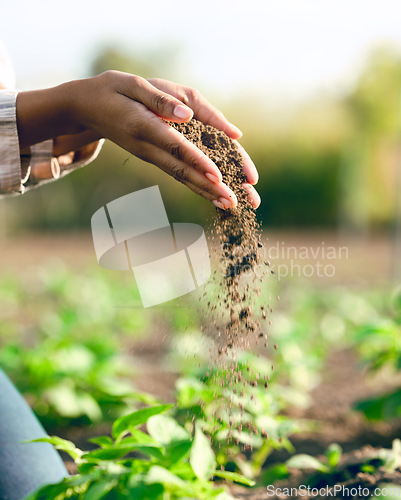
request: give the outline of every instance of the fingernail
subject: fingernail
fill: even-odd
[[[244,162],[244,169],[246,169],[252,173],[253,177],[254,178],[248,179],[248,182],[252,185],[257,184],[257,183],[259,179],[259,175],[255,165],[253,161],[249,155],[243,147],[235,140],[234,142],[235,142],[240,153],[242,154]]]
[[[212,200],[212,203],[218,208],[222,210],[226,209],[225,208],[223,205],[223,204],[216,200]]]
[[[261,203],[261,199],[258,193],[256,192],[257,199],[256,200],[252,197],[251,193],[254,193],[254,189],[253,191],[252,186],[247,183],[243,183],[242,186],[243,189],[247,192],[249,199],[250,202],[254,208],[258,208],[259,207]]]
[[[242,132],[239,128],[234,125],[230,123],[230,126],[235,133],[239,134],[239,138],[242,137],[243,133]]]
[[[227,199],[222,197],[218,199],[223,205],[225,209],[232,208],[233,208],[233,204]]]
[[[222,182],[218,177],[213,174],[209,173],[206,173],[205,176],[212,182],[216,184],[220,184]]]
[[[176,117],[182,119],[192,118],[193,113],[191,109],[186,106],[182,105],[176,105],[173,112]]]

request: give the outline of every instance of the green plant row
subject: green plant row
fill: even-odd
[[[98,447],[92,451],[85,452],[75,447],[73,443],[56,437],[45,438],[37,441],[52,443],[57,449],[68,453],[77,464],[78,474],[65,479],[58,484],[46,486],[29,496],[26,500],[62,500],[67,498],[91,500],[112,499],[163,500],[189,499],[204,500],[212,499],[227,500],[232,498],[223,487],[216,486],[212,478],[234,481],[249,486],[255,484],[241,475],[216,469],[217,463],[208,438],[204,434],[199,426],[196,426],[193,437],[171,417],[163,414],[172,408],[168,405],[160,405],[140,410],[122,417],[114,422],[112,430],[112,437],[103,436],[90,440]],[[139,429],[146,423],[147,433]]]

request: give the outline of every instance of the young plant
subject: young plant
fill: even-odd
[[[135,390],[131,381],[134,375],[132,365],[122,353],[121,346],[130,343],[133,331],[137,336],[150,325],[149,317],[141,310],[116,312],[111,304],[120,304],[120,285],[94,271],[89,277],[71,273],[61,264],[56,267],[39,267],[30,274],[19,279],[1,277],[0,282],[0,299],[4,307],[0,308],[0,319],[2,326],[0,333],[0,364],[29,403],[47,429],[66,427],[72,425],[87,425],[103,421],[112,421],[124,412],[135,410],[138,403],[155,404],[155,398]],[[21,322],[23,317],[24,328],[16,328]],[[130,293],[134,301],[136,296]]]
[[[178,500],[183,498],[201,500],[228,500],[233,499],[222,486],[217,486],[211,481],[213,477],[252,486],[254,483],[241,475],[216,469],[216,459],[208,439],[203,433],[200,426],[196,426],[193,437],[171,417],[163,414],[171,409],[171,405],[161,405],[140,410],[120,418],[113,423],[112,437],[103,436],[90,440],[99,447],[91,451],[85,452],[75,447],[73,443],[54,437],[37,440],[51,443],[58,449],[68,453],[77,464],[78,474],[67,478],[57,484],[45,486],[28,497],[27,500],[49,500],[80,499],[90,500],[131,498],[137,500]],[[145,423],[148,434],[139,429]]]
[[[155,404],[155,399],[147,394],[135,391],[127,376],[133,374],[129,366],[116,352],[112,344],[106,339],[101,343],[85,338],[78,342],[67,337],[46,338],[32,349],[14,344],[5,345],[0,353],[0,363],[30,404],[47,429],[57,426],[65,427],[74,424],[86,425],[99,422],[112,420],[128,410],[133,410],[138,403]]]
[[[395,374],[401,370],[401,303],[399,298],[390,318],[386,315],[367,325],[359,329],[355,334],[354,341],[364,363],[372,373],[382,370]],[[401,415],[401,388],[396,388],[384,394],[370,398],[365,399],[356,403],[355,409],[362,412],[368,420],[375,421],[396,418]]]
[[[290,452],[294,451],[289,439],[290,435],[298,430],[297,422],[278,413],[288,404],[286,388],[275,386],[275,380],[271,384],[272,390],[268,389],[270,380],[274,377],[269,363],[261,358],[243,354],[233,373],[227,369],[210,368],[202,367],[196,376],[179,379],[176,384],[177,407],[175,411],[176,418],[188,429],[192,429],[194,422],[210,437],[217,456],[218,464],[230,470],[238,470],[249,477],[257,477],[270,453],[276,449],[286,449]]]
[[[344,458],[341,447],[335,443],[331,444],[328,448],[323,459],[319,459],[307,454],[298,454],[293,456],[284,463],[276,464],[268,468],[263,471],[260,479],[265,484],[272,484],[278,480],[287,479],[291,473],[291,469],[295,469],[309,471],[314,471],[304,480],[306,484],[312,487],[323,487],[327,485],[334,485],[354,478],[360,473],[364,473],[373,474],[380,469],[388,473],[393,472],[401,466],[401,441],[398,439],[394,439],[391,449],[374,449],[370,450],[360,458],[348,459]]]

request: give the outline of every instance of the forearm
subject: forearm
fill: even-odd
[[[95,77],[69,82],[54,88],[19,93],[16,106],[19,146],[22,149],[49,139],[60,138],[53,142],[53,154],[62,155],[85,143],[102,137],[107,138],[134,155],[157,166],[187,186],[196,193],[224,208],[235,208],[237,200],[231,189],[222,182],[222,177],[217,165],[177,130],[168,125],[169,121],[184,123],[194,117],[205,123],[216,127],[235,140],[242,134],[195,89],[157,79],[150,82],[138,76],[114,71],[109,71]],[[243,155],[245,172],[249,185],[250,195],[256,207],[259,203],[257,193],[250,185],[257,182],[257,170],[248,156]]]
[[[80,133],[83,130],[75,123],[74,114],[74,110],[75,88],[79,82],[69,82],[49,89],[20,92],[17,97],[17,104],[16,108],[18,132],[20,147],[22,149],[45,140],[68,134]]]

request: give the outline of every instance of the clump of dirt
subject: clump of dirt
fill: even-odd
[[[212,315],[212,321],[207,324],[218,336],[217,342],[219,355],[226,355],[237,349],[245,350],[255,340],[262,337],[266,343],[266,337],[261,326],[261,321],[267,318],[265,306],[255,307],[256,299],[261,293],[261,283],[266,273],[265,269],[268,263],[264,261],[260,228],[256,218],[256,214],[242,185],[247,180],[243,170],[243,160],[235,142],[220,131],[195,119],[183,124],[171,124],[192,142],[214,162],[222,173],[223,182],[230,187],[237,197],[238,203],[237,208],[224,210],[216,208],[217,215],[212,224],[211,232],[221,269],[215,272],[212,280],[217,293],[213,290],[213,299],[207,303]]]

